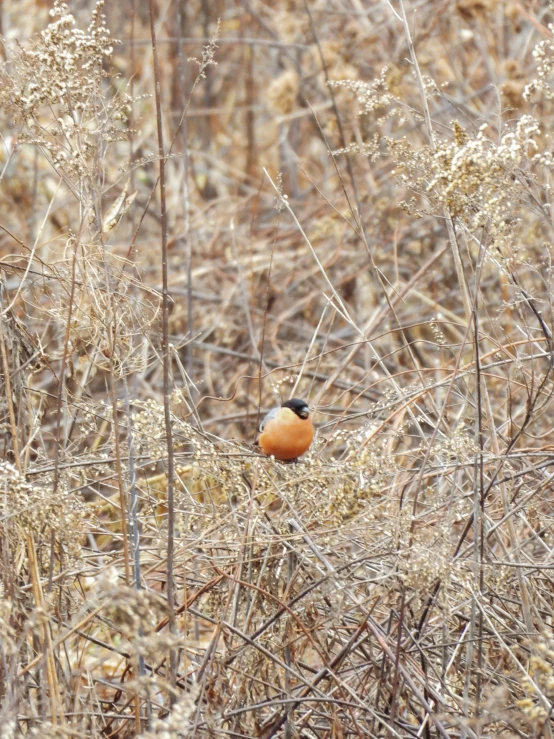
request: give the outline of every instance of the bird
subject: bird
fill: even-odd
[[[260,434],[258,438],[258,444],[266,456],[272,456],[279,461],[291,461],[295,460],[309,449],[314,435],[314,429],[310,415],[309,405],[304,400],[293,398],[282,403],[280,407],[275,408],[268,412],[260,425]]]

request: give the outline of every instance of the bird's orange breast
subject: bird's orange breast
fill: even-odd
[[[310,418],[304,420],[299,418],[295,413],[288,408],[281,408],[275,417],[268,421],[259,437],[258,441],[263,453],[283,461],[293,460],[305,453],[311,445],[314,434],[314,429]]]

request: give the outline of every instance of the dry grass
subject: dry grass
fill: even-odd
[[[554,698],[553,245],[552,218],[554,11],[543,3],[476,0],[334,2],[138,2],[53,4],[38,0],[3,0],[4,64],[0,89],[1,448],[0,737],[234,737],[338,739],[349,737],[551,737]],[[300,463],[286,466],[260,456],[254,444],[259,414],[291,394],[309,399],[319,431],[312,449]]]

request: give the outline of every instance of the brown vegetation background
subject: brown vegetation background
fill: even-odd
[[[0,576],[0,737],[269,737],[324,739],[354,737],[551,737],[554,694],[554,516],[552,215],[554,10],[540,0],[236,0],[123,0],[119,2],[2,0],[3,67],[0,94]],[[308,399],[318,431],[311,451],[295,465],[262,458],[254,444],[260,415],[290,395]]]

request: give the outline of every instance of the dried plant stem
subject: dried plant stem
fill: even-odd
[[[127,421],[127,438],[129,453],[129,464],[130,512],[132,529],[131,552],[134,570],[133,585],[137,590],[141,590],[141,560],[140,539],[138,515],[138,499],[136,485],[136,471],[133,441],[133,432],[131,414],[127,384],[124,378],[124,391],[125,413]],[[134,697],[135,721],[135,727],[138,734],[141,730],[141,702],[137,693]],[[143,676],[145,671],[144,664],[144,659],[142,655],[134,655],[134,669],[139,676]]]
[[[269,307],[269,298],[271,283],[271,278],[274,254],[274,244],[272,244],[267,276],[265,296],[265,302],[262,327],[259,352],[258,375],[258,391],[257,414],[254,434],[256,438],[260,423],[260,418],[262,403],[262,378],[263,360],[265,344],[265,339],[267,324],[267,318]]]
[[[103,603],[95,608],[89,613],[75,624],[70,627],[66,633],[56,639],[52,646],[53,649],[55,649],[65,642],[69,637],[80,630],[94,619],[104,607]],[[42,654],[31,661],[23,668],[18,672],[18,678],[22,677],[39,664],[42,658]]]
[[[22,473],[19,445],[19,436],[15,414],[10,375],[10,368],[6,348],[3,326],[3,316],[0,315],[0,346],[5,387],[7,402],[10,424],[10,429],[12,441],[14,458],[17,469]]]
[[[128,511],[126,489],[123,478],[122,461],[119,434],[119,414],[117,406],[117,397],[115,387],[115,381],[112,370],[110,374],[109,382],[110,394],[112,406],[114,446],[117,481],[119,492],[119,504],[121,515],[121,525],[124,563],[125,581],[128,586],[131,582],[131,574],[129,544],[128,523],[127,519]]]
[[[47,677],[49,689],[50,711],[52,723],[56,725],[64,723],[63,714],[52,644],[49,623],[42,619],[46,619],[46,611],[36,554],[36,544],[32,534],[28,534],[26,539],[28,562],[33,594],[36,608],[42,615],[40,627],[40,642],[45,652]],[[19,448],[19,434],[16,422],[10,376],[10,372],[3,327],[3,315],[0,319],[0,346],[4,379],[6,391],[6,397],[10,422],[15,464],[20,473],[22,469]]]
[[[444,214],[450,243],[465,313],[466,321],[470,324],[472,313],[472,304],[461,257],[460,249],[456,234],[452,217],[445,207]],[[417,77],[425,120],[431,148],[435,150],[435,137],[423,79],[415,51],[404,5],[404,0],[399,0],[399,4],[405,33],[410,55]]]
[[[49,622],[42,620],[40,626],[40,639],[45,650],[47,678],[49,689],[50,709],[51,721],[55,726],[65,724],[64,718],[53,650]],[[36,545],[33,537],[30,533],[27,537],[27,549],[29,568],[31,579],[33,596],[37,608],[41,613],[42,618],[46,620],[46,610],[36,553]]]
[[[170,391],[169,308],[167,227],[167,216],[165,190],[165,156],[162,118],[160,73],[155,29],[154,0],[149,0],[149,9],[151,40],[154,69],[156,113],[158,145],[161,216],[161,257],[162,279],[162,349],[163,371],[163,401],[167,448],[167,504],[168,508],[167,529],[167,596],[169,612],[169,628],[172,633],[175,629],[174,557],[175,514],[174,505],[174,490],[175,480],[173,438],[171,422]],[[177,663],[175,649],[170,649],[169,659],[170,685],[175,690]]]
[[[188,140],[188,124],[186,116],[182,116],[179,125],[183,150],[183,181],[182,186],[184,225],[185,265],[187,280],[187,330],[191,336],[193,329],[193,301],[192,278],[192,237],[190,225],[190,205],[189,190],[190,162]],[[186,24],[186,0],[179,0],[176,13],[178,29],[178,54],[179,98],[184,112],[187,108],[186,95],[186,62],[183,51],[183,30]],[[185,348],[186,356],[185,364],[189,377],[192,378],[193,372],[193,344],[188,342]]]

